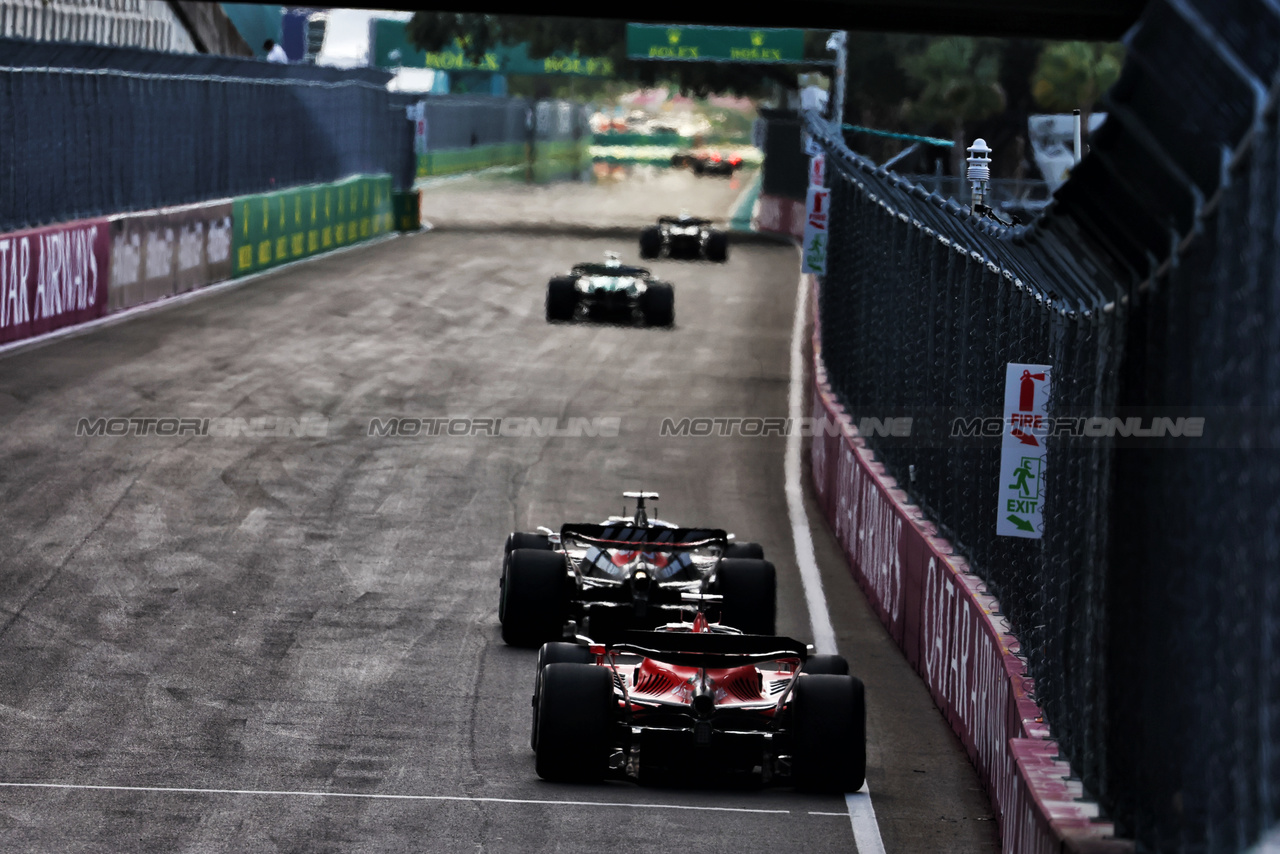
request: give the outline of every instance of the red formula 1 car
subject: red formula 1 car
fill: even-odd
[[[866,767],[864,687],[839,656],[810,656],[806,644],[787,638],[744,634],[709,624],[701,610],[692,623],[671,624],[655,631],[631,631],[610,644],[556,642],[542,646],[534,685],[532,742],[538,775],[546,780],[588,782],[611,777],[650,782],[672,779],[714,781],[738,778],[766,784],[779,783],[810,791],[853,792],[862,788]]]
[[[672,166],[679,168],[691,168],[698,175],[710,174],[731,175],[743,166],[743,158],[735,154],[727,154],[713,150],[698,150],[678,153],[672,157]]]

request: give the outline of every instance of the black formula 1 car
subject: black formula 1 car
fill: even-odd
[[[621,265],[617,253],[608,252],[603,263],[585,263],[574,266],[568,275],[550,279],[546,300],[546,316],[549,323],[573,321],[581,309],[588,317],[636,320],[637,316],[650,326],[669,327],[674,324],[674,287],[669,283],[657,280],[647,268]]]
[[[725,233],[714,228],[710,220],[695,217],[685,212],[677,217],[661,217],[656,225],[646,228],[639,237],[641,258],[652,259],[665,254],[668,258],[685,260],[702,259],[724,263],[728,257],[728,239]]]
[[[507,538],[500,584],[499,618],[505,643],[533,648],[582,633],[600,641],[626,630],[664,625],[687,611],[686,594],[708,595],[719,623],[752,633],[773,634],[776,610],[776,572],[758,544],[733,542],[724,530],[682,528],[660,520],[649,521],[644,501],[658,499],[657,492],[626,492],[623,496],[638,501],[635,516],[614,516],[600,524],[565,524],[557,534],[546,528],[542,533],[513,533]]]
[[[551,781],[592,782],[609,777],[648,782],[718,782],[733,779],[790,785],[802,790],[846,793],[860,791],[866,775],[865,688],[838,655],[810,655],[809,646],[789,638],[741,634],[709,624],[700,610],[691,623],[671,624],[657,631],[631,631],[606,644],[583,638],[577,643],[553,642],[541,647],[534,687],[531,741],[538,776]]]

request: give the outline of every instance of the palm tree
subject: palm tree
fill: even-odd
[[[962,177],[967,144],[965,122],[981,121],[1003,111],[1006,104],[1005,92],[1000,83],[1000,54],[986,48],[985,44],[973,38],[948,37],[931,40],[923,51],[901,57],[899,63],[908,78],[919,87],[919,92],[905,104],[906,118],[931,124],[943,124],[950,127],[954,144],[952,151],[952,173]]]

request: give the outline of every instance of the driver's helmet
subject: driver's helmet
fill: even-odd
[[[619,253],[612,251],[608,251],[604,253],[605,261],[605,265],[609,267],[617,267],[621,266]]]
[[[687,210],[682,210],[679,216],[679,220],[683,222],[688,221],[693,219],[691,212]]]

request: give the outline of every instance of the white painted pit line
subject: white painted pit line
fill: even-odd
[[[789,433],[785,459],[785,484],[789,517],[791,523],[797,563],[810,616],[815,648],[819,654],[836,654],[837,646],[816,560],[811,531],[804,503],[803,482],[801,477],[802,437],[798,428]],[[804,415],[804,398],[805,354],[804,341],[809,295],[808,276],[801,274],[798,285],[792,337],[789,397],[789,413],[792,425],[799,425]],[[886,854],[873,809],[868,786],[865,782],[860,792],[846,794],[846,803],[857,851],[861,854]]]

